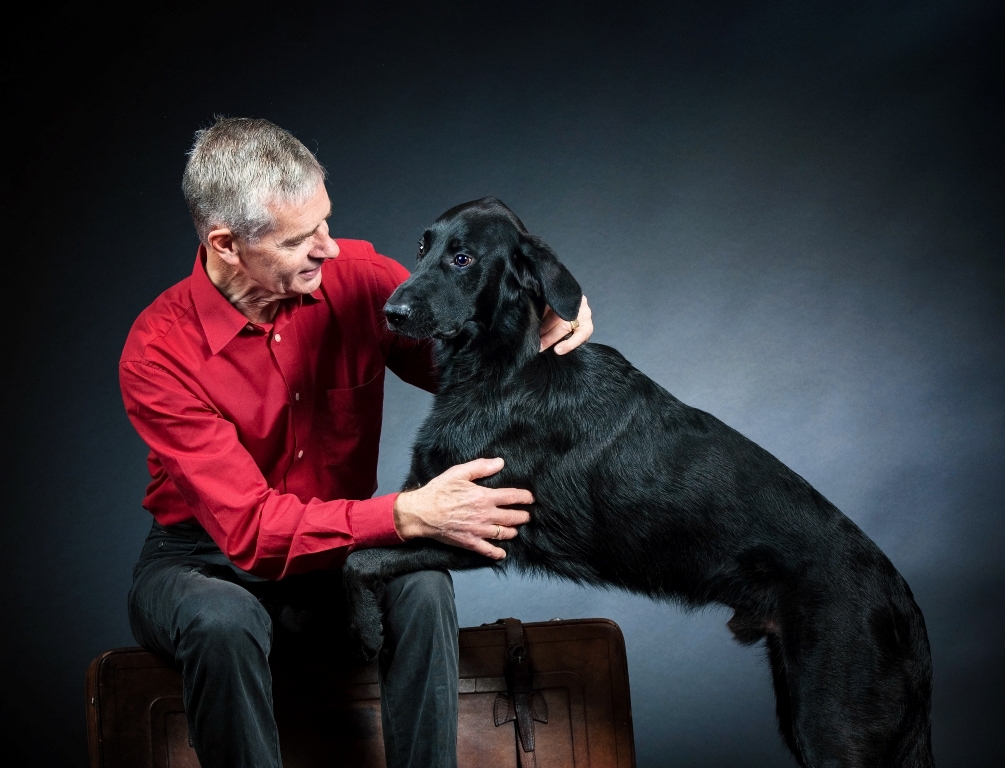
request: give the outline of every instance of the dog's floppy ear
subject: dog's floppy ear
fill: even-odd
[[[582,293],[580,285],[568,270],[560,263],[556,254],[544,241],[533,235],[521,233],[520,250],[546,302],[558,316],[565,320],[571,321],[578,316],[582,298]]]

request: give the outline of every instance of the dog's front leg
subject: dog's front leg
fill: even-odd
[[[393,548],[374,548],[357,550],[350,554],[343,568],[343,579],[348,601],[349,632],[363,659],[369,662],[376,657],[382,645],[382,613],[380,607],[380,598],[385,584],[392,579],[405,574],[432,569],[461,570],[493,566],[495,562],[472,551],[446,546],[427,540],[416,540]]]

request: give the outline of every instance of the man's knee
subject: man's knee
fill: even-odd
[[[454,595],[452,580],[448,572],[437,570],[423,570],[398,577],[388,582],[385,597],[388,603],[386,609],[404,602],[414,611],[442,611],[455,612]]]
[[[179,628],[179,646],[197,646],[203,650],[226,655],[243,655],[253,650],[268,655],[272,641],[272,622],[266,610],[254,596],[238,585],[225,582],[212,588],[190,596],[190,602],[185,611],[186,615]]]
[[[457,640],[457,619],[452,582],[448,572],[428,570],[409,574],[390,581],[384,594],[385,642],[385,652],[396,653],[395,649],[407,638],[407,645],[418,653],[425,654],[432,648],[456,649]],[[452,651],[447,655],[457,655]]]

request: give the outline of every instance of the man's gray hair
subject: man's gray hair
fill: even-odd
[[[264,119],[217,117],[214,125],[196,132],[183,177],[182,188],[200,240],[205,243],[208,233],[218,227],[226,227],[243,240],[255,242],[270,230],[274,222],[268,205],[278,202],[300,203],[309,199],[326,176],[325,170],[312,153],[290,133]]]

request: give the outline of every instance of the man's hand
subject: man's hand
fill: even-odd
[[[542,319],[540,351],[544,351],[553,345],[557,355],[564,355],[587,341],[593,333],[592,313],[585,296],[583,296],[578,317],[578,327],[573,331],[570,322],[559,318],[548,306]]]
[[[529,522],[530,516],[527,511],[504,508],[509,505],[533,503],[534,499],[530,491],[513,488],[493,489],[480,486],[471,481],[495,474],[504,467],[503,458],[480,459],[452,467],[419,489],[399,494],[394,505],[394,520],[397,533],[405,540],[418,537],[431,538],[446,544],[469,549],[496,560],[504,558],[506,554],[504,550],[491,544],[489,540],[506,540],[514,538],[518,532],[515,526]]]

